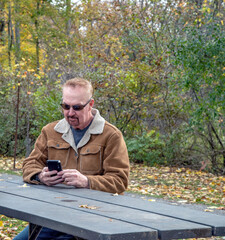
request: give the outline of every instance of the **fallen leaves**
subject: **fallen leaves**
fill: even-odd
[[[225,210],[225,176],[218,176],[201,171],[196,171],[186,168],[153,167],[147,167],[143,165],[136,164],[132,164],[130,174],[130,183],[128,189],[130,191],[143,194],[143,198],[146,198],[146,196],[159,197],[166,199],[171,199],[176,200],[177,203],[203,203],[211,205],[215,205],[206,207],[205,212],[212,212],[215,210]],[[15,235],[27,225],[27,223],[22,221],[8,218],[0,214],[0,240],[11,240]],[[12,159],[0,157],[0,168],[8,171],[13,169],[13,161]],[[78,207],[93,210],[97,209],[100,207],[83,204]],[[17,168],[21,169],[22,165],[22,160],[19,159],[16,164]],[[212,238],[207,238],[208,240],[223,239],[219,237],[214,237]],[[148,201],[157,201],[154,199],[148,199]],[[112,194],[112,196],[118,196],[117,192],[116,194]],[[27,187],[26,184],[19,187]],[[60,201],[70,201],[66,199]],[[21,171],[16,173],[21,174]],[[188,240],[195,240],[194,238]],[[109,221],[113,221],[111,218]]]
[[[22,188],[30,187],[30,185],[29,187],[26,183],[17,187],[24,187]]]
[[[12,171],[14,163],[14,160],[12,158],[0,156],[0,169],[4,169],[4,171]],[[17,158],[15,166],[17,167],[15,168],[20,170],[22,169],[22,165],[24,158]],[[14,172],[19,174],[22,172],[20,171],[18,172]]]
[[[27,226],[27,222],[24,221],[11,218],[7,218],[6,216],[2,215],[0,215],[0,239],[3,240],[10,240],[14,238],[21,230]]]
[[[80,208],[84,208],[94,210],[100,208],[95,206],[90,206],[85,204],[83,205],[79,205]]]
[[[130,183],[128,189],[129,191],[136,192],[146,195],[179,201],[185,201],[189,203],[199,203],[221,205],[222,208],[225,203],[225,176],[218,176],[208,173],[201,171],[195,171],[190,169],[184,168],[155,167],[147,167],[142,165],[136,164],[132,164],[130,174]],[[223,208],[220,209],[224,210]]]
[[[112,194],[112,196],[118,196],[118,193],[114,193],[116,194]]]

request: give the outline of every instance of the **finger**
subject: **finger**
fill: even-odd
[[[63,179],[57,176],[52,177],[48,178],[48,180],[46,182],[47,185],[50,186],[55,185],[64,181]]]
[[[46,174],[46,176],[53,177],[53,176],[57,176],[57,172],[58,174],[57,170],[51,170],[53,171],[48,171]]]
[[[58,172],[57,171],[57,175],[61,177],[63,176],[64,172],[62,171]]]
[[[58,178],[60,179],[57,179],[53,181],[50,182],[52,186],[53,185],[60,183],[64,181],[62,178]]]
[[[51,181],[55,181],[62,178],[60,177],[62,176],[55,175],[54,176],[50,176],[49,178]]]
[[[48,170],[48,167],[44,167],[42,171],[45,172],[49,171]]]
[[[73,182],[74,180],[74,178],[68,177],[67,177],[63,180],[68,183],[70,182]]]

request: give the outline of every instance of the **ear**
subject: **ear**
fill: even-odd
[[[89,105],[92,109],[94,105],[94,99],[92,98],[89,104]]]

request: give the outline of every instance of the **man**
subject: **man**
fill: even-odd
[[[98,110],[93,108],[94,103],[92,86],[90,82],[81,78],[76,78],[67,81],[63,86],[63,97],[61,105],[63,109],[64,119],[49,124],[43,128],[41,133],[36,142],[34,149],[28,158],[24,160],[23,167],[23,177],[25,182],[39,184],[44,184],[50,186],[62,183],[79,188],[87,188],[114,193],[120,193],[124,192],[128,185],[129,165],[129,160],[125,142],[121,133],[117,128],[106,121],[100,115]],[[73,239],[73,236],[57,232],[59,238],[55,237],[56,231],[44,228],[37,239],[47,239],[45,230],[50,239]],[[60,160],[63,168],[62,172],[53,171],[49,171],[46,165],[47,159],[56,160]],[[27,237],[27,229],[21,233]],[[17,238],[19,235],[14,239],[26,239],[21,237]],[[41,238],[42,232],[44,237]]]

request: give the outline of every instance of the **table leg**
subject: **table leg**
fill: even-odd
[[[35,224],[29,223],[29,236],[28,240],[36,240],[42,228],[43,227]]]

